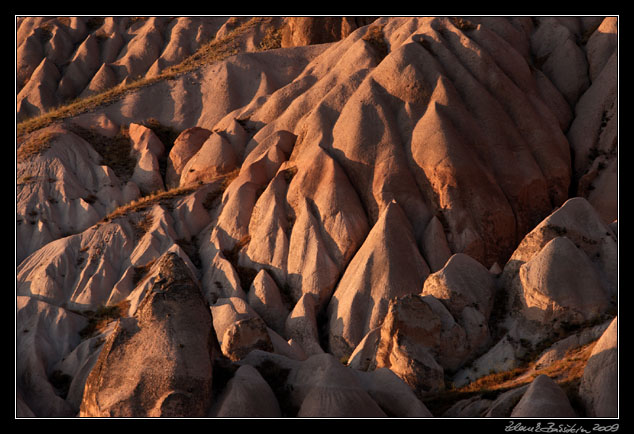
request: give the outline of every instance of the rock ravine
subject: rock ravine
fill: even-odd
[[[618,16],[509,17],[232,17],[16,16],[16,221],[15,410],[17,418],[131,417],[208,418],[599,418],[619,416],[618,335]]]

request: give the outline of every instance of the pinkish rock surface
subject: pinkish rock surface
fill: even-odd
[[[19,418],[94,415],[261,417],[520,417],[524,415],[580,417],[615,414],[616,325],[610,327],[587,362],[579,391],[583,405],[562,395],[560,379],[539,377],[528,387],[515,387],[497,397],[481,392],[440,404],[432,396],[451,384],[458,389],[485,375],[533,363],[534,372],[567,362],[567,350],[591,344],[618,312],[618,17],[589,16],[363,17],[88,17],[16,17],[16,251],[17,341],[16,414]],[[95,315],[107,315],[91,332]],[[170,274],[166,261],[183,273]]]

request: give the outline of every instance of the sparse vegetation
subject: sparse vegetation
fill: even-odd
[[[237,168],[232,171],[225,174],[221,175],[222,180],[221,187],[222,192],[224,192],[228,187],[238,176],[240,172],[240,168]]]
[[[185,187],[179,187],[165,191],[156,192],[133,201],[125,205],[119,207],[102,219],[103,222],[108,222],[120,217],[122,217],[134,212],[145,211],[155,204],[162,203],[171,199],[185,195],[195,191],[198,186],[189,186]]]
[[[150,213],[146,213],[138,220],[132,220],[131,222],[133,227],[135,231],[135,236],[138,241],[141,238],[148,232],[151,227],[153,223],[153,217]]]
[[[50,148],[53,141],[62,134],[58,132],[44,131],[35,133],[29,137],[25,141],[20,144],[17,150],[17,161],[20,162],[43,153]]]
[[[567,232],[567,230],[565,227],[553,225],[547,225],[546,228],[552,231],[558,236],[566,236]]]
[[[582,414],[578,392],[578,386],[586,365],[596,341],[579,347],[569,349],[562,358],[549,365],[539,369],[535,368],[536,358],[553,342],[537,345],[542,351],[531,352],[532,359],[521,366],[502,372],[493,372],[474,381],[462,387],[456,388],[450,385],[445,391],[423,395],[422,399],[430,411],[435,415],[440,415],[458,401],[470,398],[478,395],[485,399],[494,399],[503,392],[528,384],[541,374],[545,374],[559,384],[566,393],[572,405]]]
[[[163,124],[158,120],[154,118],[149,118],[142,122],[142,126],[143,125],[152,130],[166,147],[166,152],[169,152],[174,143],[174,142],[181,132],[173,127]]]
[[[290,184],[291,181],[296,174],[298,170],[296,166],[290,166],[285,169],[282,172],[287,184]]]
[[[36,182],[37,181],[37,177],[33,175],[24,175],[24,176],[18,179],[17,181],[17,185],[27,184]]]
[[[103,305],[98,307],[95,311],[89,310],[81,312],[75,312],[82,315],[88,319],[88,324],[78,333],[82,339],[90,338],[103,329],[108,323],[125,315],[130,304],[128,300],[125,300],[121,302],[110,306]]]
[[[362,39],[372,46],[376,53],[379,62],[385,58],[389,52],[388,44],[385,39],[382,26],[370,25],[367,32]]]
[[[477,29],[476,25],[470,21],[461,17],[451,17],[450,20],[455,27],[463,31],[469,31]]]
[[[24,120],[17,125],[18,136],[40,129],[56,121],[81,114],[98,107],[108,105],[118,101],[127,94],[136,90],[167,79],[173,79],[180,75],[194,70],[204,65],[223,60],[230,56],[238,53],[240,49],[237,38],[247,30],[265,21],[270,21],[271,17],[255,17],[231,31],[226,37],[219,40],[214,39],[203,45],[192,55],[179,64],[171,66],[157,76],[141,78],[128,84],[114,87],[101,93],[84,98],[80,98],[35,117]]]
[[[282,32],[281,28],[269,27],[259,45],[259,50],[263,51],[280,48],[281,46]]]

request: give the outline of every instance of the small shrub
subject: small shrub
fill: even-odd
[[[282,172],[287,184],[290,184],[291,181],[296,174],[298,170],[296,166],[290,166],[285,169]]]
[[[147,212],[140,220],[135,220],[131,221],[133,227],[135,232],[135,236],[138,241],[141,238],[148,232],[151,227],[153,223],[153,216]]]
[[[110,306],[103,305],[98,307],[96,311],[91,311],[77,312],[84,315],[88,320],[88,324],[79,332],[80,338],[85,339],[93,336],[98,332],[102,330],[108,323],[125,315],[130,305],[128,299],[121,302]]]
[[[367,33],[363,36],[363,40],[369,43],[370,46],[374,49],[376,54],[379,59],[379,62],[385,58],[389,52],[389,48],[385,39],[382,26],[371,25],[368,29]]]
[[[240,172],[240,168],[237,168],[232,171],[222,175],[222,181],[221,188],[223,192],[227,189],[231,182],[237,178]]]
[[[460,17],[452,17],[450,19],[453,25],[457,28],[463,31],[469,31],[474,30],[478,27],[475,24],[470,21]]]
[[[281,28],[269,27],[259,45],[259,50],[263,51],[280,48],[281,47],[282,33]]]

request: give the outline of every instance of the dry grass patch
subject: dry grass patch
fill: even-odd
[[[61,136],[60,132],[42,131],[34,134],[29,137],[23,142],[20,145],[17,150],[17,161],[20,162],[41,154],[50,148],[52,143],[57,137]]]
[[[120,217],[126,216],[134,212],[138,212],[147,210],[156,204],[160,204],[175,198],[194,192],[199,186],[194,186],[179,187],[164,191],[155,192],[126,204],[119,207],[102,219],[103,222],[108,222]]]
[[[136,212],[146,211],[156,204],[169,204],[172,200],[194,192],[206,184],[193,183],[188,185],[176,187],[166,191],[157,191],[126,204],[119,207],[103,218],[101,222],[109,222],[113,220],[130,214]],[[220,193],[211,192],[205,200],[203,205],[212,206],[217,198],[216,194],[222,194],[226,188],[239,172],[239,168],[234,171],[221,175],[210,181],[207,184],[220,182]]]
[[[265,51],[273,49],[281,48],[282,32],[282,28],[269,27],[266,32],[258,47],[260,51]]]
[[[199,48],[197,52],[187,58],[182,62],[167,69],[156,77],[142,78],[131,83],[114,87],[104,92],[84,98],[80,98],[60,107],[51,110],[38,116],[24,120],[18,124],[17,129],[18,135],[26,134],[49,125],[55,121],[79,115],[99,107],[111,104],[118,101],[127,94],[136,90],[167,79],[173,79],[180,75],[197,69],[204,65],[223,60],[240,52],[238,37],[251,28],[258,24],[271,21],[271,17],[255,17],[232,30],[227,36],[219,40],[213,39]]]
[[[83,339],[89,338],[100,332],[112,321],[124,316],[129,308],[130,304],[129,300],[123,300],[122,302],[109,306],[104,305],[100,306],[94,311],[88,310],[81,312],[77,312],[88,319],[88,324],[79,333],[80,337]]]
[[[437,416],[442,414],[458,401],[470,398],[478,395],[484,399],[494,399],[502,393],[509,390],[517,388],[530,383],[538,376],[543,374],[548,376],[556,382],[565,392],[574,408],[578,411],[582,411],[578,394],[578,387],[586,365],[596,341],[589,344],[568,350],[563,358],[542,369],[535,369],[535,361],[505,372],[493,373],[478,379],[465,386],[458,388],[451,387],[442,392],[424,395],[421,398],[430,411]]]
[[[221,175],[222,180],[221,187],[222,191],[226,190],[231,183],[232,182],[237,178],[239,174],[241,169],[237,168],[232,171],[225,174]]]

